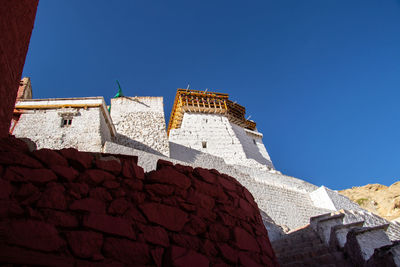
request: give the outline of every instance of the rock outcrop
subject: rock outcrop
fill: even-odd
[[[338,192],[346,196],[359,205],[363,208],[380,216],[390,221],[396,219],[400,219],[400,182],[397,182],[388,187],[388,186],[377,184],[369,184],[364,186],[358,187],[353,187],[350,189],[343,190]]]

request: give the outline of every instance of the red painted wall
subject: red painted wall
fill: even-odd
[[[9,128],[18,89],[28,48],[37,8],[38,0],[2,0],[0,6],[0,97],[1,101],[0,110],[0,137],[4,137],[8,135]]]
[[[137,164],[137,157],[117,156],[80,152],[74,149],[50,150],[44,149],[31,152],[23,141],[11,137],[0,139],[0,265],[4,263],[51,266],[218,266],[278,266],[257,206],[251,194],[233,178],[216,171],[177,165],[164,161],[158,161],[157,170],[146,173]]]

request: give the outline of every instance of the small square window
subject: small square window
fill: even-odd
[[[71,126],[72,122],[72,118],[62,118],[61,125],[61,127],[66,127]]]
[[[204,141],[202,143],[202,148],[207,148],[207,143],[208,142]]]

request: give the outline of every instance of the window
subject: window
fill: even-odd
[[[207,142],[206,141],[202,141],[202,148],[207,148]]]
[[[256,141],[257,140],[253,139],[253,142],[256,146]]]
[[[61,127],[67,127],[71,126],[72,122],[72,118],[71,117],[67,118],[63,117],[65,118],[62,118]]]

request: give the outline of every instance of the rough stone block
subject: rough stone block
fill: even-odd
[[[100,254],[103,241],[103,236],[98,233],[86,231],[71,231],[66,233],[67,240],[70,247],[72,251],[77,257],[84,258],[90,258],[96,255]]]
[[[181,173],[175,170],[172,167],[168,166],[159,170],[151,172],[148,174],[146,179],[150,182],[158,183],[175,185],[176,186],[183,189],[186,189],[190,187],[191,183],[190,179]]]
[[[32,151],[32,155],[45,164],[50,167],[55,166],[63,166],[67,167],[68,165],[68,161],[58,153],[55,151],[46,148],[38,150]]]
[[[57,176],[51,170],[45,169],[31,169],[22,167],[14,166],[10,166],[12,167],[8,167],[5,174],[4,179],[17,182],[31,182],[37,184],[44,184],[51,181],[55,181],[57,180]]]
[[[107,171],[113,173],[114,175],[118,175],[121,171],[122,168],[120,160],[118,158],[111,156],[107,156],[109,157],[103,157],[96,159],[95,164],[99,169]]]
[[[122,218],[114,217],[108,215],[98,214],[90,214],[85,216],[83,222],[84,226],[91,228],[95,230],[114,235],[116,235],[131,238],[129,239],[134,239],[137,237],[133,231],[131,223],[127,220]]]
[[[234,230],[235,244],[236,244],[238,248],[245,250],[257,252],[261,251],[260,250],[258,244],[255,238],[246,231],[238,227],[235,227]]]
[[[176,246],[173,246],[167,251],[164,262],[169,266],[182,267],[192,266],[201,267],[208,267],[210,263],[207,257],[192,250]]]
[[[149,246],[146,244],[131,241],[124,239],[110,238],[106,238],[104,245],[104,251],[105,255],[130,266],[134,266],[145,265],[151,263],[150,252]]]
[[[43,168],[43,166],[40,162],[24,153],[17,151],[7,151],[5,152],[0,152],[0,164],[7,165],[17,165],[25,167],[32,168],[36,169]]]
[[[188,220],[188,215],[180,209],[161,204],[155,203],[147,203],[139,206],[142,211],[145,215],[149,221],[160,225],[172,231],[181,231]]]
[[[57,176],[66,180],[69,182],[71,182],[75,180],[78,177],[79,173],[78,171],[71,167],[61,166],[57,165],[55,166],[51,166],[51,169]]]
[[[43,222],[30,220],[25,220],[21,221],[12,221],[9,226],[9,230],[6,234],[7,243],[47,252],[55,251],[59,249],[66,244],[65,243],[64,240],[60,238],[57,231],[54,226]]]
[[[103,201],[97,199],[91,198],[84,198],[86,199],[77,200],[72,203],[69,207],[70,210],[77,211],[84,211],[92,213],[97,213],[104,214],[106,209],[106,207]]]

